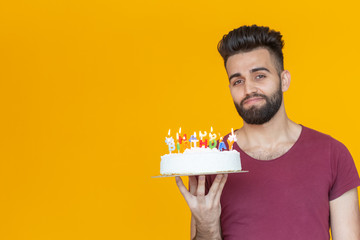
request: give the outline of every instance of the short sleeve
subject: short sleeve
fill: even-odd
[[[339,197],[346,192],[356,187],[360,186],[360,182],[359,175],[356,168],[355,164],[351,155],[347,148],[341,143],[335,140],[331,144],[331,150],[330,154],[332,174],[332,183],[331,188],[329,194],[329,201],[333,200]]]

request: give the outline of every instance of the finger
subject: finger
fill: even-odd
[[[192,195],[189,193],[182,180],[181,177],[177,176],[175,177],[176,183],[181,193],[187,202],[189,201]]]
[[[189,176],[189,190],[191,194],[196,196],[197,184],[197,180],[195,176]]]
[[[223,174],[217,174],[213,182],[211,187],[210,188],[208,196],[209,196],[209,197],[214,199],[216,195],[216,193],[217,193],[221,182],[224,176]]]
[[[217,204],[220,202],[220,198],[226,182],[228,177],[228,174],[225,174],[221,180],[221,182],[220,182],[218,190],[215,196],[215,197],[214,201],[216,205]]]
[[[200,177],[199,175],[197,190],[196,195],[202,197],[200,196],[205,196],[205,177],[206,176],[202,175]]]

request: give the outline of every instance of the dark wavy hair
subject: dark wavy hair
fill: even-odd
[[[248,52],[257,48],[264,48],[268,50],[275,60],[275,65],[279,74],[284,70],[283,58],[283,54],[282,50],[284,43],[281,33],[262,26],[253,25],[251,26],[242,26],[229,32],[228,34],[224,35],[222,39],[218,44],[218,50],[224,61],[225,68],[228,58],[231,56],[241,52]]]

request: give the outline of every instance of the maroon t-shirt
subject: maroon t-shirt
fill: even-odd
[[[234,173],[229,175],[221,197],[221,226],[224,240],[273,240],[329,240],[329,201],[337,198],[347,191],[360,185],[360,180],[353,160],[348,150],[343,144],[329,136],[302,126],[302,131],[299,138],[288,152],[274,160],[258,160],[251,157],[241,150],[235,142],[233,148],[239,151],[243,170],[248,170],[248,173]],[[207,191],[211,185],[215,175],[211,175],[206,178]]]

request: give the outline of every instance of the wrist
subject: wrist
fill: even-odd
[[[197,233],[195,237],[191,240],[222,240],[221,236],[219,235],[211,236],[205,235],[201,235]]]
[[[196,228],[196,235],[194,239],[195,240],[220,240],[222,239],[221,234],[221,230],[220,223],[216,223],[218,224],[210,224],[205,226],[201,226],[197,225]]]

